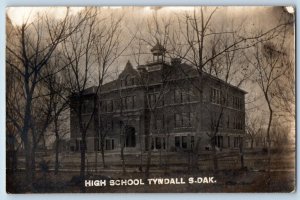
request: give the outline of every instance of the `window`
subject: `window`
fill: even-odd
[[[136,84],[135,77],[133,77],[129,75],[128,75],[123,79],[121,81],[121,87],[132,86]]]
[[[223,146],[223,136],[215,136],[215,145],[220,148],[224,147]]]
[[[114,108],[113,107],[113,100],[107,100],[106,106],[107,104],[106,108],[107,106],[107,112],[112,112]]]
[[[136,96],[126,96],[128,97],[123,97],[121,98],[122,104],[122,109],[126,110],[127,109],[134,109],[136,105]]]
[[[127,98],[126,97],[122,97],[122,109],[127,109]]]
[[[111,122],[112,124],[112,121],[108,119],[107,120],[107,125],[106,126],[108,130],[110,130],[112,126]]]
[[[190,95],[191,93],[189,88],[187,88],[187,89],[182,91],[182,102],[190,102]]]
[[[228,136],[228,147],[232,146],[230,144],[230,136]]]
[[[184,89],[175,89],[174,92],[174,103],[183,103],[190,102],[190,98],[191,90],[188,88]]]
[[[182,103],[182,98],[181,91],[179,89],[175,89],[174,94],[174,103]]]
[[[80,149],[80,145],[78,140],[75,140],[75,151],[78,151]]]
[[[92,113],[93,111],[93,102],[94,101],[90,100],[85,99],[87,100],[83,100],[82,105],[82,113]]]
[[[181,127],[182,126],[182,122],[180,114],[175,114],[175,127]]]
[[[134,147],[136,146],[135,133],[135,128],[133,127],[126,127],[125,131],[126,143],[125,142],[126,147]]]
[[[192,127],[193,125],[194,113],[189,113],[189,126]]]
[[[161,138],[160,137],[157,137],[155,138],[156,142],[155,140],[156,144],[156,149],[161,149],[162,145],[161,147]]]
[[[110,126],[110,121],[107,119],[102,119],[100,123],[102,124],[100,124],[101,126],[101,130],[108,131],[106,130],[110,129],[111,125]]]
[[[148,100],[151,106],[155,105],[156,101],[156,96],[153,94],[149,94],[148,96]]]
[[[242,99],[239,97],[233,96],[232,101],[232,107],[236,109],[242,110]]]
[[[224,105],[228,106],[228,97],[229,97],[228,93],[225,93],[225,95],[222,91],[221,93],[221,104]]]
[[[166,149],[166,142],[165,137],[161,138],[162,140],[162,146],[163,144],[162,148],[165,149]]]
[[[107,112],[107,105],[106,101],[102,101],[104,102],[100,102],[101,108],[103,112]]]
[[[113,150],[114,148],[114,139],[106,139],[105,144],[105,149],[108,150]]]
[[[182,126],[187,127],[189,126],[190,122],[189,116],[190,118],[189,113],[183,113],[182,116]]]
[[[223,113],[214,113],[213,117],[212,115],[211,118],[211,127],[213,131],[215,128],[222,128],[224,124],[222,123],[224,123],[223,120],[224,122],[223,117]]]
[[[188,137],[186,136],[175,136],[175,147],[178,148],[187,149],[188,147],[188,139],[187,141]],[[194,137],[193,139],[193,144],[194,142]],[[192,142],[192,139],[191,140]]]
[[[154,147],[154,138],[152,138],[151,143],[151,148],[153,151]]]
[[[192,125],[193,113],[183,113],[179,114],[175,114],[174,116],[175,120],[174,118],[175,122],[175,127],[191,127]]]
[[[80,146],[80,150],[82,150],[84,148],[86,151],[87,149],[86,143],[84,146],[83,143],[80,139],[80,144],[79,142]]]
[[[163,120],[161,119],[157,119],[155,125],[155,129],[161,130],[162,128],[163,130]]]
[[[120,108],[120,103],[121,105],[120,100],[121,99],[116,99],[114,100],[113,101],[114,105],[114,109],[117,110],[121,109]]]
[[[191,148],[195,147],[194,146],[195,141],[194,140],[194,136],[191,136]]]
[[[211,101],[212,103],[221,104],[221,91],[217,89],[213,88],[211,88]]]
[[[243,130],[243,125],[242,118],[236,117],[234,117],[233,125],[234,129],[241,130]]]
[[[165,127],[165,118],[163,114],[162,117],[162,121],[161,119],[162,123],[162,129],[166,128]]]
[[[187,136],[182,136],[182,148],[185,149],[187,148]]]
[[[227,121],[227,128],[230,128],[230,118],[228,114]]]
[[[164,99],[162,95],[161,97],[159,93],[154,93],[152,94],[148,94],[148,100],[150,104],[153,108],[153,106],[159,106],[157,105],[161,106],[164,105]],[[156,103],[159,101],[159,104]]]
[[[239,147],[240,142],[240,138],[238,137],[234,137],[234,147],[237,148]]]
[[[129,86],[130,84],[130,77],[128,75],[125,79],[125,86]]]
[[[146,136],[144,140],[145,144],[145,151],[148,151],[150,146],[149,138],[147,137]]]
[[[127,101],[126,99],[126,104],[127,104],[126,108],[131,109],[133,108],[133,98],[131,97],[126,97]]]
[[[175,136],[175,147],[181,148],[180,147],[180,137],[179,136]]]
[[[136,105],[136,96],[132,96],[132,108],[134,109]]]

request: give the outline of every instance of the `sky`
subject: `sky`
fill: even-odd
[[[32,18],[39,12],[47,12],[52,13],[55,17],[59,18],[63,17],[66,11],[66,7],[49,7],[36,7],[8,7],[7,9],[7,13],[8,15],[11,19],[14,25],[21,25],[24,21],[24,19]],[[169,7],[159,8],[164,10],[165,11],[181,11],[179,12],[193,10],[193,6],[171,6],[173,7]],[[145,13],[150,13],[154,10],[153,7],[147,6],[143,7],[141,7]],[[83,9],[85,7],[70,7],[71,9],[71,13],[75,14],[76,13]],[[240,7],[236,8],[231,8],[231,11],[234,11],[238,13],[244,12],[244,8],[245,9],[249,10],[249,7],[244,7],[242,10]],[[122,9],[122,7],[120,6],[104,6],[103,8],[114,10],[115,9]],[[290,6],[287,6],[286,9],[289,13],[294,13],[294,7]],[[252,7],[256,10],[258,8]]]

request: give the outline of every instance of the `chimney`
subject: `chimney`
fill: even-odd
[[[179,58],[172,58],[171,61],[171,65],[174,66],[181,64],[181,59]]]
[[[141,73],[143,73],[147,71],[144,65],[139,65],[138,67],[137,65],[137,70]]]

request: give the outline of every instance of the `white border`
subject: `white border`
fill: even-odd
[[[256,193],[252,194],[244,193],[234,194],[222,193],[212,194],[204,193],[190,194],[192,193],[178,194],[175,193],[171,194],[39,194],[17,195],[6,194],[5,171],[5,8],[8,6],[59,6],[70,5],[74,6],[101,5],[137,5],[141,6],[146,5],[291,5],[296,7],[300,5],[300,1],[294,0],[253,0],[249,1],[237,0],[175,0],[96,0],[50,0],[46,1],[38,0],[0,0],[0,71],[0,134],[0,199],[18,199],[27,200],[44,199],[46,200],[64,198],[64,200],[73,199],[71,200],[105,199],[118,200],[123,199],[127,200],[144,199],[162,199],[166,200],[189,199],[215,199],[232,200],[239,199],[237,200],[260,199],[266,200],[285,199],[300,199],[299,185],[296,181],[296,192],[288,194],[274,193]],[[299,170],[299,159],[298,148],[300,144],[299,141],[299,137],[297,137],[297,173]],[[296,24],[296,33],[299,33],[299,12],[296,12],[297,17]],[[297,94],[299,94],[299,84],[296,78],[297,86]],[[296,46],[299,47],[299,41],[296,39]],[[296,51],[296,56],[300,57],[299,51]],[[297,69],[297,77],[299,77],[300,73]],[[299,121],[297,117],[297,125]],[[298,98],[297,99],[297,103],[299,103]],[[297,114],[298,112],[298,105],[297,107]],[[296,62],[298,67],[298,62]]]

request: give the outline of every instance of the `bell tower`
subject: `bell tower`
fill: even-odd
[[[151,53],[153,54],[153,62],[163,62],[164,60],[164,58],[166,50],[158,41],[155,46],[151,49]]]

